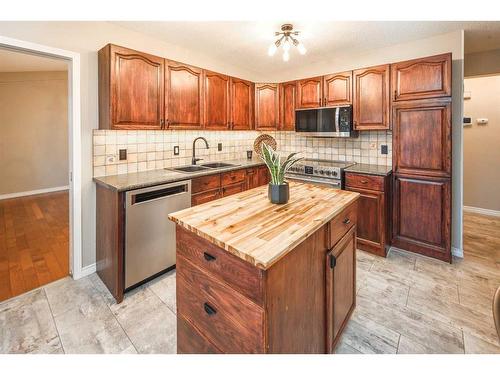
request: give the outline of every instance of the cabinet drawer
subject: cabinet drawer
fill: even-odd
[[[191,206],[194,206],[212,201],[220,198],[220,189],[216,189],[214,190],[206,191],[192,195],[191,200]]]
[[[247,185],[246,181],[244,182],[235,184],[227,186],[222,187],[222,196],[224,197],[228,196],[242,192],[246,190]]]
[[[220,174],[215,174],[217,175],[213,175],[200,177],[193,179],[191,184],[192,194],[209,190],[218,189],[220,186]]]
[[[180,314],[177,318],[177,354],[218,354],[222,352],[204,337],[203,337],[199,331],[195,328],[185,319]]]
[[[246,179],[246,170],[244,169],[240,169],[242,170],[237,170],[225,173],[222,174],[222,179],[221,177],[222,185],[223,186],[234,184],[240,182],[244,182]]]
[[[351,228],[354,226],[357,220],[357,202],[354,202],[347,207],[338,215],[330,221],[330,235],[328,247],[330,248],[336,244],[347,232]]]
[[[362,174],[355,174],[346,172],[345,177],[345,183],[346,187],[356,187],[360,188],[380,191],[384,191],[384,176],[378,176]]]
[[[263,304],[263,271],[255,267],[218,247],[206,240],[186,230],[177,225],[176,235],[177,249],[177,255],[181,255],[197,266],[231,285],[239,292],[261,305]]]
[[[262,353],[264,349],[264,310],[260,307],[234,290],[225,283],[218,280],[191,263],[182,256],[177,256],[177,302],[178,314],[185,317],[198,331],[224,353]]]

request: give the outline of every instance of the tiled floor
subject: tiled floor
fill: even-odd
[[[458,259],[451,265],[425,258],[394,251],[386,259],[373,256],[362,251],[358,252],[358,284],[357,307],[337,349],[339,353],[500,353],[500,346],[492,319],[491,302],[494,291],[500,283],[500,219],[468,214],[465,218],[465,260]],[[77,281],[66,278],[0,304],[0,353],[175,353],[176,343],[175,270],[128,294],[122,304],[118,306],[95,274]]]

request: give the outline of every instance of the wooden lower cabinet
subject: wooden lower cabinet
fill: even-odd
[[[224,197],[239,193],[243,191],[247,190],[247,185],[246,181],[222,187],[222,197]]]
[[[394,179],[393,220],[393,230],[392,245],[396,247],[439,259],[451,263],[451,179],[404,175],[396,174]]]
[[[196,194],[192,194],[191,201],[191,206],[194,206],[212,201],[221,198],[220,188],[215,190],[211,190],[202,192]]]
[[[326,306],[327,352],[331,353],[334,349],[342,331],[354,309],[355,305],[356,287],[355,288],[356,278],[356,228],[352,227],[337,244],[327,253],[326,260]]]
[[[345,190],[356,192],[360,194],[358,202],[357,225],[357,245],[359,249],[385,257],[387,254],[387,248],[390,237],[390,180],[390,176],[375,176],[350,172],[346,172],[346,185]]]
[[[177,225],[177,346],[178,353],[332,353],[355,306],[356,228],[356,201],[334,219],[323,226],[267,270],[260,269],[189,231]],[[348,224],[344,218],[353,218]],[[330,261],[335,256],[335,262]]]

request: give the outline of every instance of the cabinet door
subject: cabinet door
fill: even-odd
[[[439,55],[391,64],[392,77],[391,84],[392,84],[393,100],[396,101],[419,99],[442,97],[447,97],[451,96],[451,53]]]
[[[231,185],[229,185],[222,187],[222,197],[224,197],[239,193],[245,191],[247,186],[246,181],[238,183]]]
[[[204,89],[205,93],[204,98],[204,120],[205,128],[209,129],[222,130],[229,129],[230,125],[230,80],[229,76],[209,71],[205,71],[205,76]]]
[[[356,225],[347,232],[347,234],[326,254],[326,295],[327,327],[327,352],[332,353],[339,338],[341,332],[348,320],[355,306],[356,283],[355,267],[356,269]]]
[[[345,105],[352,104],[352,71],[340,73],[324,76],[323,81],[324,100],[323,105],[326,106],[330,106]]]
[[[270,176],[269,168],[268,170],[267,166],[260,166],[257,171],[258,175],[258,186],[268,185],[271,179]]]
[[[400,175],[396,175],[394,180],[393,215],[393,238],[392,245],[400,248],[447,261],[451,261],[451,240],[450,236],[451,204],[450,179],[444,178],[416,177]]]
[[[251,189],[255,188],[259,186],[259,179],[258,168],[248,168],[246,172],[247,184],[247,189]]]
[[[447,177],[451,176],[451,102],[447,99],[426,100],[397,103],[393,104],[393,159],[395,173],[402,173],[416,175]]]
[[[323,77],[314,77],[300,80],[299,80],[297,84],[297,108],[315,108],[323,106],[323,88],[322,90]]]
[[[231,122],[231,129],[240,130],[248,130],[253,129],[254,115],[254,107],[253,103],[254,97],[254,84],[251,82],[236,78],[231,78]]]
[[[278,84],[255,84],[255,122],[257,130],[273,130],[277,129],[279,121],[279,99]]]
[[[111,46],[111,62],[110,71],[111,99],[112,129],[161,129],[163,125],[164,113],[164,59],[121,47]]]
[[[191,198],[191,206],[194,206],[212,201],[220,198],[220,192],[219,188],[214,190],[206,191],[201,193],[193,194]]]
[[[389,121],[390,111],[390,91],[389,82],[390,78],[389,74],[390,70],[389,65],[384,65],[363,69],[353,71],[354,86],[353,107],[354,128],[357,130],[384,130],[389,129],[390,125]]]
[[[280,84],[280,130],[289,131],[295,131],[295,110],[296,98],[297,84],[295,80],[290,82],[285,82]]]
[[[198,129],[202,127],[203,121],[203,84],[202,69],[179,63],[172,61],[168,61],[166,66],[165,75],[165,110],[166,124],[167,128],[176,129]]]
[[[385,193],[383,192],[363,189],[347,186],[345,190],[356,192],[360,194],[357,211],[357,232],[358,248],[386,257],[385,245],[386,241],[386,226]]]

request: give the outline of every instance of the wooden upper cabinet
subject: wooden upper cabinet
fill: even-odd
[[[421,100],[397,103],[393,104],[393,160],[395,173],[402,173],[414,175],[445,177],[451,177],[451,101],[447,99],[439,99]]]
[[[253,129],[254,117],[254,83],[244,80],[232,77],[230,80],[231,104],[231,129],[240,130],[248,130]]]
[[[304,79],[297,81],[297,101],[296,107],[301,109],[304,108],[316,108],[322,106],[323,98],[323,77],[313,77],[311,78]]]
[[[255,85],[255,126],[257,130],[277,129],[279,122],[279,95],[278,84],[259,83]]]
[[[108,44],[98,52],[99,86],[99,129],[162,129],[164,120],[164,59],[162,58],[114,45]]]
[[[353,73],[354,86],[353,91],[353,117],[355,130],[385,130],[390,128],[390,124],[389,120],[390,116],[390,88],[389,84],[390,78],[390,65],[379,66],[356,70]]]
[[[167,61],[165,71],[165,107],[166,127],[170,129],[197,129],[202,127],[203,123],[203,78],[202,69],[172,61]]]
[[[204,124],[206,129],[221,130],[230,129],[230,76],[225,75],[209,71],[205,71],[204,90]]]
[[[393,101],[398,101],[420,99],[443,97],[451,96],[451,66],[452,62],[450,53],[439,55],[391,64],[392,78],[392,85]]]
[[[297,85],[296,81],[292,81],[279,84],[280,90],[280,130],[287,131],[295,131],[295,111],[296,99]]]
[[[352,104],[352,71],[348,71],[350,72],[346,72],[328,75],[323,77],[323,106],[328,106],[347,105]]]

